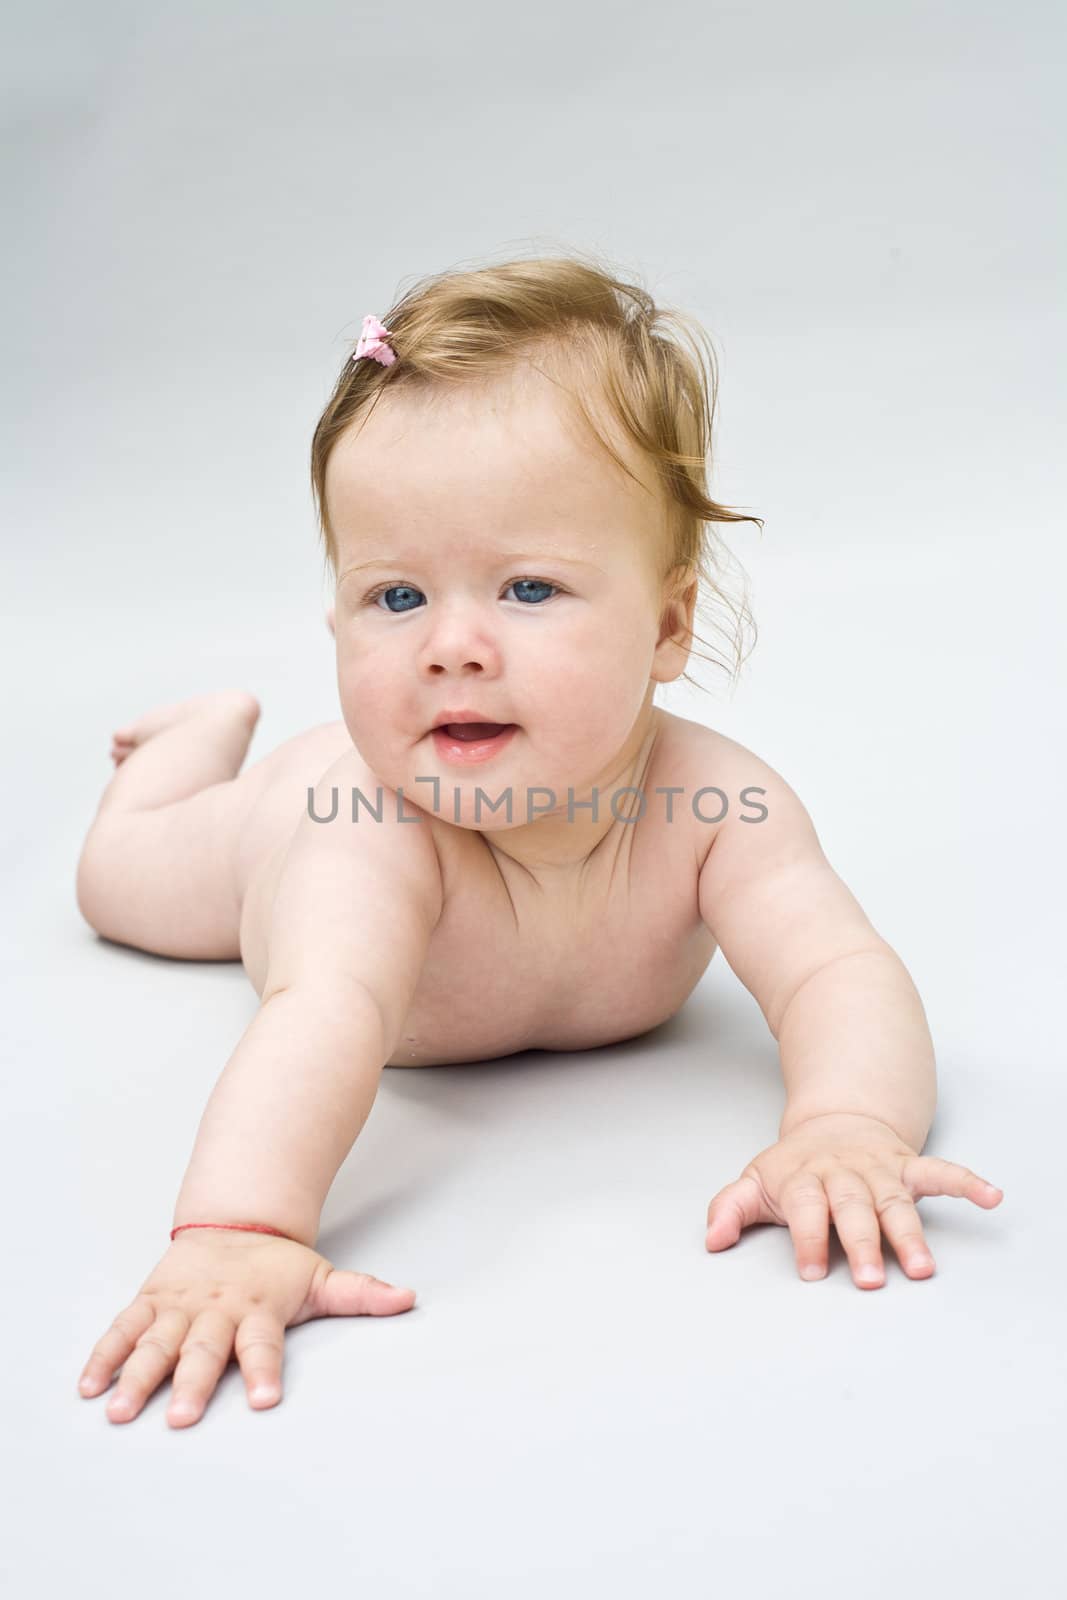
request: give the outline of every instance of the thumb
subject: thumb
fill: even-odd
[[[368,1274],[354,1271],[331,1268],[318,1286],[314,1299],[315,1303],[314,1315],[321,1316],[341,1315],[392,1315],[412,1308],[417,1293],[411,1288],[401,1288]]]
[[[761,1186],[753,1176],[747,1175],[723,1187],[710,1203],[707,1214],[706,1249],[714,1252],[734,1245],[745,1227],[761,1223],[777,1222],[777,1218],[766,1205]]]

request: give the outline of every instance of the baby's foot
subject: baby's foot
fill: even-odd
[[[258,719],[261,710],[258,700],[250,692],[234,689],[212,692],[157,706],[133,721],[115,730],[112,736],[111,757],[117,767],[140,745],[174,724],[205,711],[216,711],[245,718],[252,726]]]

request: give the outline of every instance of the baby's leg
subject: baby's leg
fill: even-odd
[[[191,959],[239,959],[240,908],[234,867],[240,827],[253,797],[252,790],[235,782],[261,709],[253,695],[232,689],[160,707],[115,733],[112,752],[118,767],[101,800],[78,861],[76,893],[79,908],[91,926],[108,939],[167,956]]]

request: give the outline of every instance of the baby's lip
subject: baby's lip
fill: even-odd
[[[458,742],[466,744],[502,737],[506,734],[519,730],[517,724],[490,723],[481,725],[469,724],[459,724],[450,729],[449,725],[438,725],[431,732],[431,737],[440,734],[446,739],[454,743]],[[468,727],[472,730],[469,734],[464,734],[461,730]]]

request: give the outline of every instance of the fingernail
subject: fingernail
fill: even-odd
[[[169,1409],[170,1416],[177,1419],[190,1419],[196,1415],[196,1406],[192,1400],[187,1399],[173,1401]]]
[[[800,1276],[806,1280],[814,1280],[823,1278],[825,1275],[825,1269],[821,1266],[815,1263],[811,1263],[804,1266],[801,1270]]]
[[[117,1395],[109,1402],[108,1409],[109,1413],[113,1415],[123,1415],[129,1412],[133,1409],[132,1402],[129,1397],[122,1395]]]
[[[258,1385],[251,1392],[250,1397],[252,1401],[264,1403],[270,1401],[275,1401],[278,1397],[278,1392],[275,1387],[267,1385]]]
[[[857,1276],[859,1280],[865,1283],[872,1284],[882,1281],[882,1272],[880,1268],[873,1264],[865,1264],[858,1269]]]

